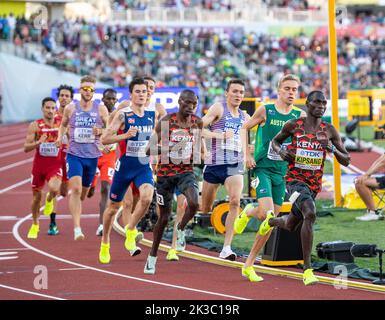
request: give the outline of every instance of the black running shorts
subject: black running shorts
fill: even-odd
[[[313,201],[314,203],[317,194],[308,187],[307,184],[297,180],[292,180],[294,181],[287,182],[286,185],[285,201],[289,201],[290,196],[296,191],[300,194],[294,203],[291,212],[297,217],[302,219],[303,217],[301,210],[301,203],[307,200]]]

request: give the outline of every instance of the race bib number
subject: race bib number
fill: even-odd
[[[126,151],[126,156],[139,157],[146,157],[146,153],[145,152],[148,141],[133,141],[127,140]]]
[[[170,158],[177,160],[181,160],[188,159],[191,157],[193,144],[192,142],[185,142],[185,143],[182,147],[179,142],[171,148],[175,150],[170,151]]]
[[[240,135],[238,135],[234,134],[234,136],[228,139],[226,139],[222,140],[221,147],[221,148],[226,150],[238,152],[238,153],[242,151],[242,146],[241,142]]]
[[[279,154],[275,152],[275,151],[272,147],[272,143],[270,140],[267,154],[267,158],[274,161],[282,161],[282,159]],[[285,143],[281,146],[285,149],[287,149],[287,146],[291,143]]]
[[[56,145],[56,144],[52,142],[50,143],[44,142],[46,143],[41,143],[39,147],[39,152],[41,156],[48,157],[57,157],[58,155],[59,150]]]
[[[303,149],[297,148],[295,160],[295,167],[298,168],[308,170],[320,170],[323,161],[324,151],[310,150]]]
[[[95,141],[95,136],[93,133],[93,129],[91,128],[75,128],[74,133],[75,142],[80,143],[94,143]]]

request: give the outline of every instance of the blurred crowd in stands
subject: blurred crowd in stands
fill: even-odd
[[[207,106],[223,95],[225,84],[230,77],[240,77],[247,80],[248,96],[267,97],[274,98],[277,80],[285,73],[293,73],[299,75],[302,81],[301,97],[306,92],[318,89],[329,95],[329,66],[327,38],[316,38],[302,34],[295,37],[280,37],[269,34],[258,34],[240,29],[178,28],[149,28],[87,23],[81,20],[73,21],[64,20],[51,22],[48,29],[36,30],[30,20],[9,16],[0,18],[0,39],[13,41],[16,46],[22,47],[27,44],[34,44],[36,48],[30,58],[37,62],[54,66],[59,69],[83,75],[92,74],[101,81],[114,86],[126,86],[134,76],[147,74],[156,77],[159,86],[199,86],[203,103]],[[339,97],[346,97],[347,90],[363,88],[385,87],[385,39],[353,38],[347,36],[338,40]]]

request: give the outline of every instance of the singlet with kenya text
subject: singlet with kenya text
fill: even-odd
[[[287,149],[289,150],[293,150],[295,154],[295,162],[289,162],[286,180],[288,182],[295,180],[301,181],[308,185],[310,189],[316,193],[320,192],[322,188],[322,180],[326,151],[322,146],[319,139],[327,139],[328,136],[326,123],[323,120],[315,133],[306,133],[304,127],[304,118],[300,118],[296,120],[296,125],[291,143]]]

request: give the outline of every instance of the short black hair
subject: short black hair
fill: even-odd
[[[74,95],[74,90],[72,86],[67,85],[63,84],[65,85],[61,85],[57,88],[57,92],[56,94],[58,98],[60,94],[61,89],[62,90],[66,90],[70,91],[71,97],[72,100]]]
[[[192,95],[197,97],[196,93],[192,90],[188,89],[183,90],[180,94],[180,98],[181,96]]]
[[[154,81],[152,82],[156,83],[156,81],[153,77],[149,76],[145,76],[142,78],[146,81],[147,80]]]
[[[313,96],[317,94],[321,94],[321,95],[325,96],[323,92],[319,90],[313,90],[315,91],[311,91],[308,95],[306,100],[306,104],[307,103],[312,100],[313,100]]]
[[[231,85],[234,84],[238,84],[243,86],[244,87],[245,87],[245,83],[242,79],[236,78],[235,79],[231,79],[227,84],[226,89],[226,91],[228,91]]]
[[[129,91],[131,94],[135,85],[146,85],[144,78],[134,78],[130,83],[128,89],[129,87]]]
[[[103,93],[103,97],[109,92],[116,94],[117,94],[117,91],[111,88],[108,88],[104,90]]]
[[[56,105],[56,101],[51,97],[45,97],[42,101],[42,107],[44,107],[45,103],[51,101],[55,103]]]

